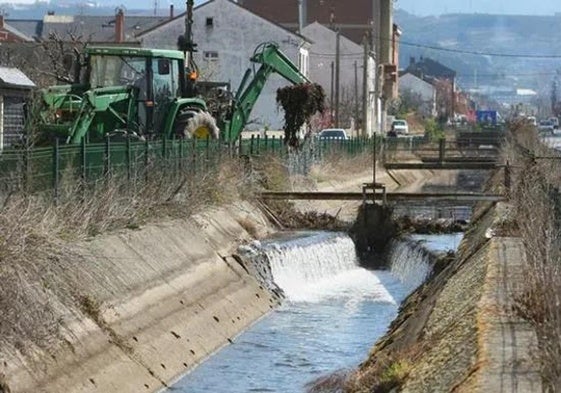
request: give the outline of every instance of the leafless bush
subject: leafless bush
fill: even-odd
[[[237,160],[231,159],[202,172],[174,173],[167,168],[152,168],[147,179],[143,174],[134,175],[133,179],[117,174],[92,184],[84,184],[69,171],[65,172],[57,204],[53,203],[52,194],[38,195],[12,194],[3,201],[3,207],[0,211],[0,347],[10,351],[48,350],[56,342],[62,339],[63,327],[60,310],[61,306],[80,311],[93,318],[100,306],[82,290],[80,284],[83,279],[79,263],[65,244],[117,228],[135,227],[160,218],[186,218],[206,206],[223,203],[239,198],[247,182],[243,169]],[[93,300],[84,303],[84,298]]]
[[[510,147],[507,154],[517,162],[522,164],[516,172],[512,200],[515,207],[517,225],[520,235],[524,242],[528,264],[526,268],[524,286],[516,297],[514,311],[520,316],[530,321],[536,329],[539,342],[538,360],[541,365],[542,375],[547,391],[557,391],[561,389],[561,229],[561,198],[559,192],[561,188],[561,161],[548,158],[556,153],[541,145],[533,133],[523,127],[518,127],[515,134],[516,140]]]

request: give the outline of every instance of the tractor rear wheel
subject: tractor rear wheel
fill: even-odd
[[[174,131],[180,138],[215,139],[219,138],[219,130],[213,117],[208,112],[188,108],[179,113],[176,119]]]

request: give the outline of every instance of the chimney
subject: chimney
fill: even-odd
[[[171,3],[170,8],[169,18],[172,19],[174,18],[174,5],[172,4]]]
[[[2,14],[0,14],[0,29],[3,29],[4,27],[4,15]]]
[[[307,24],[307,1],[305,0],[298,0],[298,5],[299,25],[299,33],[301,34],[303,29]]]
[[[122,9],[119,9],[116,15],[115,24],[115,42],[120,43],[124,42],[125,38],[124,33],[124,13]]]

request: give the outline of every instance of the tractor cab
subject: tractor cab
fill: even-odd
[[[58,137],[68,137],[68,142],[77,143],[85,136],[91,141],[101,140],[112,133],[126,133],[149,137],[153,137],[163,133],[164,128],[169,127],[176,113],[170,114],[179,99],[186,95],[186,84],[183,52],[178,51],[134,48],[110,47],[90,47],[85,50],[85,61],[81,66],[78,83],[64,86],[55,86],[42,91],[46,108],[41,115],[43,130]],[[202,109],[205,103],[200,103]]]

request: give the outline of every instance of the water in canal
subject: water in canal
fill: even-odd
[[[323,233],[309,233],[281,242],[262,243],[258,249],[268,255],[275,283],[283,289],[287,299],[282,306],[235,339],[233,344],[226,347],[191,372],[174,386],[172,390],[187,393],[304,392],[307,382],[336,370],[353,368],[366,357],[370,347],[386,330],[389,324],[396,316],[399,303],[431,273],[425,250],[411,243],[394,243],[392,255],[392,269],[387,271],[368,271],[358,266],[353,241],[345,234]],[[460,236],[417,236],[415,240],[425,241],[427,247],[439,250],[457,248]]]

